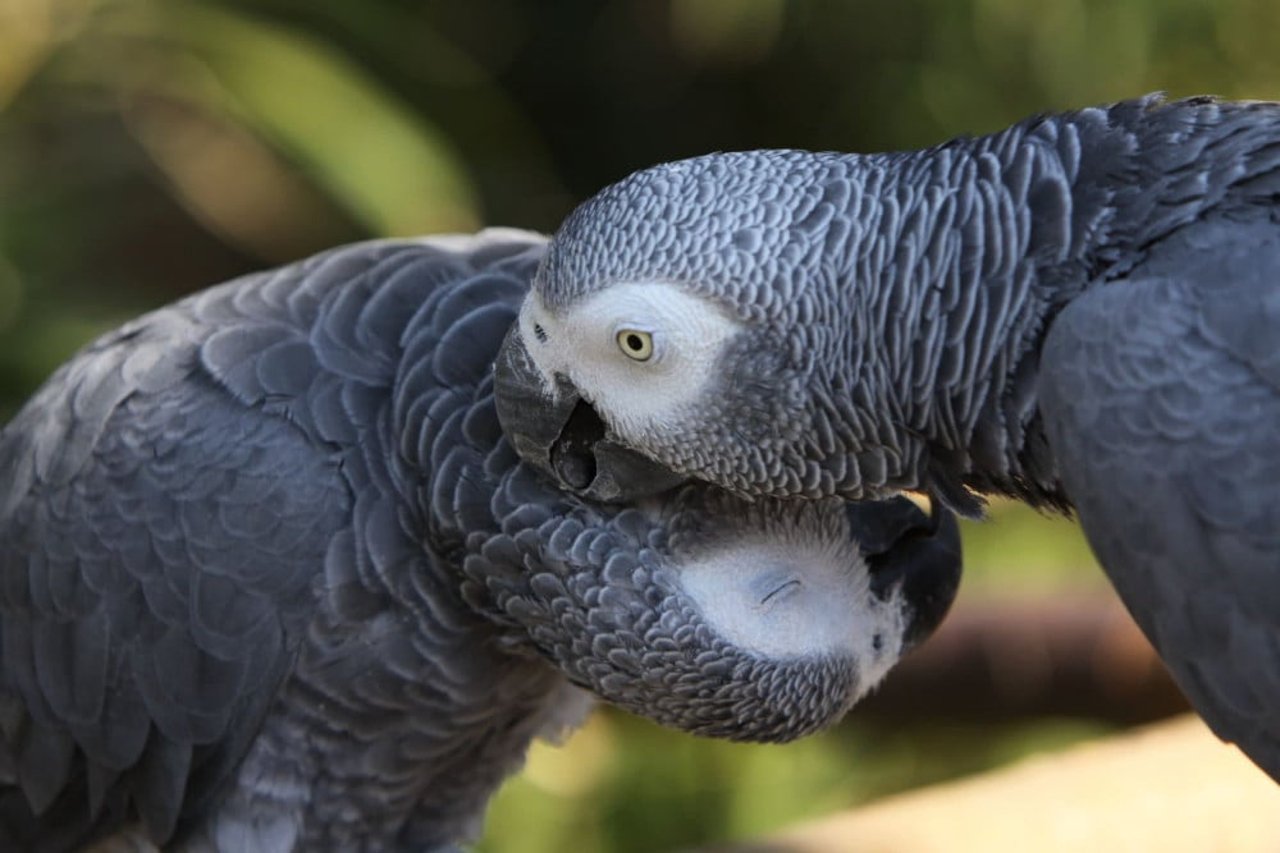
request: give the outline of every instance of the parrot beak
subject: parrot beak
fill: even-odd
[[[926,640],[944,620],[958,590],[962,566],[960,536],[955,514],[934,500],[928,511],[921,506],[918,496],[898,496],[887,501],[859,501],[846,504],[846,511],[872,575],[872,591],[882,598],[899,592],[911,608],[911,620],[904,634],[904,652]]]
[[[518,322],[507,334],[495,364],[494,383],[498,417],[505,435],[519,456],[552,478],[560,487],[590,499],[606,502],[628,502],[670,490],[688,479],[614,441],[597,413],[566,378],[557,375],[553,384],[539,371],[528,352]]]

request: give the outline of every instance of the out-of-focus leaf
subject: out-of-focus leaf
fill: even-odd
[[[75,35],[98,4],[98,0],[0,0],[0,111],[4,107],[57,46]]]
[[[784,0],[672,0],[670,9],[672,33],[675,41],[694,60],[712,61],[725,65],[747,64],[759,60],[775,45],[780,33],[786,5]]]
[[[473,229],[479,224],[474,198],[462,164],[436,129],[401,105],[352,62],[318,40],[204,4],[175,2],[163,7],[163,14],[173,22],[169,28],[207,63],[244,112],[245,120],[307,166],[315,179],[375,233],[385,235]]]
[[[188,90],[182,99],[138,93],[124,100],[122,114],[129,128],[171,183],[184,206],[209,230],[267,262],[284,262],[351,238],[332,217],[317,188],[302,178],[280,155],[217,108],[217,99],[199,101],[197,90]]]
[[[0,334],[4,334],[6,330],[14,324],[18,317],[22,305],[23,295],[21,278],[18,271],[4,255],[0,254]]]

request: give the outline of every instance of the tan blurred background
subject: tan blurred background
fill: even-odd
[[[0,0],[0,419],[7,415],[73,348],[131,315],[211,283],[349,240],[502,224],[550,230],[575,202],[612,180],[647,164],[715,150],[767,147],[868,150],[923,146],[959,133],[991,131],[1027,114],[1162,91],[1280,98],[1280,5],[1271,0],[898,0],[625,0],[609,3],[508,0]],[[827,735],[783,748],[712,743],[676,735],[614,712],[599,713],[564,749],[537,748],[526,772],[499,795],[482,849],[489,851],[642,851],[754,836],[795,821],[985,769],[1176,712],[1182,704],[1113,599],[1073,524],[996,504],[992,523],[965,528],[968,574],[954,620],[866,707]]]

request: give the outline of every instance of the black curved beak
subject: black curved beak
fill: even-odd
[[[565,377],[556,377],[554,386],[545,379],[530,356],[517,322],[506,335],[495,365],[495,399],[499,421],[508,440],[521,458],[547,474],[562,488],[596,501],[628,502],[666,491],[689,479],[614,441],[602,420]]]
[[[927,639],[943,621],[956,595],[962,572],[960,535],[955,515],[938,500],[932,500],[932,511],[927,513],[916,503],[904,497],[896,497],[886,501],[848,503],[846,509],[853,533],[858,540],[871,573],[873,592],[884,599],[898,588],[911,609],[911,619],[904,636],[904,652]]]

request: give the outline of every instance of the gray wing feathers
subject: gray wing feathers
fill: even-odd
[[[438,243],[380,242],[337,250],[277,271],[231,282],[139,319],[95,343],[56,373],[0,436],[0,730],[0,846],[16,849],[65,849],[136,812],[156,840],[168,839],[180,822],[204,810],[240,761],[292,664],[292,650],[317,606],[312,587],[317,578],[340,619],[372,614],[414,574],[394,569],[420,559],[394,496],[429,484],[400,483],[392,456],[444,465],[448,435],[493,430],[494,418],[467,418],[460,400],[443,400],[454,383],[471,399],[493,355],[475,351],[465,328],[510,322],[512,308],[491,312],[495,288],[510,288],[515,305],[545,242],[535,235],[496,233]],[[451,489],[436,502],[464,525],[480,495],[470,496],[461,470]],[[401,341],[410,323],[432,322],[430,350],[446,338],[456,353],[413,361],[421,340]],[[413,398],[412,372],[421,369],[426,401]],[[433,401],[450,424],[443,430],[430,418]],[[393,428],[409,430],[398,447],[387,446]],[[475,338],[497,341],[502,337],[488,329]],[[404,385],[392,412],[389,391]],[[476,276],[481,263],[499,279]],[[440,287],[469,277],[470,287]]]
[[[240,727],[255,728],[287,667],[286,626],[302,616],[307,582],[335,528],[341,526],[346,498],[328,461],[282,420],[254,415],[195,375],[155,395],[136,391],[118,402],[69,479],[45,481],[38,476],[2,529],[4,680],[21,695],[29,712],[34,745],[61,738],[57,761],[23,762],[19,780],[36,810],[48,805],[65,783],[74,752],[88,765],[112,774],[133,769],[124,794],[142,814],[155,838],[166,838],[175,827],[199,746],[201,761],[218,763],[217,752]],[[32,748],[21,729],[11,741],[25,756]]]
[[[0,616],[2,620],[4,734],[0,770],[39,814],[62,797],[89,799],[77,808],[57,806],[76,822],[59,842],[8,800],[3,809],[10,846],[65,845],[108,811],[136,808],[159,840],[235,766],[287,669],[289,636],[311,609],[308,582],[325,566],[352,560],[350,541],[334,536],[349,523],[349,492],[324,441],[350,438],[357,401],[320,362],[356,375],[388,377],[394,367],[373,340],[338,340],[343,321],[314,323],[326,300],[334,302],[396,245],[375,244],[335,253],[272,274],[226,285],[136,321],[97,342],[57,373],[0,436]]]
[[[1184,691],[1219,735],[1236,743],[1274,777],[1280,770],[1280,534],[1280,378],[1275,371],[1280,342],[1258,319],[1274,313],[1278,290],[1262,273],[1280,264],[1274,227],[1216,220],[1176,236],[1132,279],[1093,289],[1066,308],[1052,326],[1042,357],[1041,398],[1051,442],[1060,461],[1064,481],[1091,543],[1130,610],[1159,649]]]

